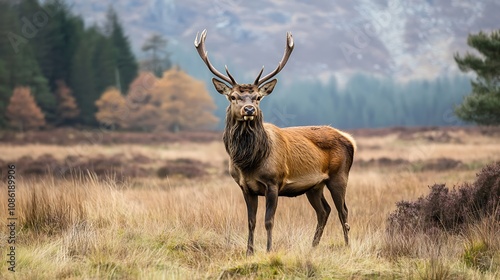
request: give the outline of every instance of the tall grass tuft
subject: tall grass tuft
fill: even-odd
[[[84,222],[87,218],[83,203],[88,194],[88,189],[82,188],[69,188],[64,185],[57,185],[52,181],[47,181],[44,186],[27,184],[27,188],[24,190],[24,194],[20,195],[19,216],[19,221],[23,228],[38,234],[48,234],[50,235],[57,234],[69,228],[74,224]]]
[[[462,256],[464,263],[468,266],[483,271],[490,270],[500,272],[500,223],[495,216],[490,216],[483,219],[478,223],[470,225],[465,229],[463,234],[464,240],[464,248]]]

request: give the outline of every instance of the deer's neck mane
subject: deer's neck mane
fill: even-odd
[[[226,117],[226,124],[223,136],[223,139],[225,146],[227,152],[231,158],[233,164],[241,170],[245,172],[251,172],[259,167],[265,158],[269,155],[271,146],[269,141],[269,137],[266,132],[263,123],[263,117],[261,112],[255,117],[253,121],[238,121],[232,117],[232,116],[228,110]]]

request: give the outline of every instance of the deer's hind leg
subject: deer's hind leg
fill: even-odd
[[[316,212],[318,224],[315,233],[312,244],[313,247],[316,247],[319,243],[323,233],[324,228],[328,219],[331,209],[326,200],[323,193],[324,185],[323,183],[316,186],[310,190],[305,193],[310,203]]]
[[[348,245],[349,241],[348,232],[349,234],[350,227],[348,223],[348,209],[345,202],[345,197],[347,185],[347,176],[341,175],[342,174],[337,174],[331,177],[326,183],[327,187],[331,193],[334,203],[338,212],[339,219],[343,229],[345,244]]]

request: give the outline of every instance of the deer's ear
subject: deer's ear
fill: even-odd
[[[223,82],[214,78],[213,77],[212,81],[214,85],[216,90],[221,94],[227,95],[231,92],[231,88],[229,87]]]
[[[273,90],[277,82],[277,79],[274,79],[269,82],[266,83],[259,88],[259,92],[261,95],[262,96],[266,96],[272,93]]]

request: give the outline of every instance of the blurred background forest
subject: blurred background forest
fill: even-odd
[[[0,112],[0,128],[28,129],[67,126],[90,128],[105,125],[124,130],[147,131],[168,131],[221,129],[227,101],[211,88],[210,73],[199,59],[191,42],[198,30],[209,27],[207,46],[217,67],[227,63],[240,82],[253,80],[262,61],[268,71],[278,62],[285,42],[285,28],[276,35],[251,32],[238,15],[240,10],[234,1],[214,1],[207,22],[200,22],[200,12],[196,13],[183,4],[170,1],[166,3],[123,1],[113,7],[105,1],[20,0],[16,1],[0,1]],[[434,46],[434,54],[416,44],[412,47],[403,43],[410,52],[401,59],[387,59],[385,66],[383,56],[391,56],[391,50],[380,51],[381,33],[375,32],[385,24],[379,23],[370,35],[363,22],[354,20],[352,26],[344,29],[342,20],[336,23],[341,28],[322,35],[336,44],[320,58],[326,65],[320,64],[311,44],[316,44],[300,30],[293,30],[297,22],[276,14],[256,13],[260,17],[267,16],[270,23],[291,29],[298,47],[285,71],[280,75],[277,90],[261,104],[267,120],[280,126],[326,124],[345,129],[396,126],[440,126],[465,124],[454,115],[454,108],[471,92],[470,77],[460,73],[453,60],[453,50],[441,55],[447,49]],[[390,5],[385,10],[394,20],[413,13],[393,9]],[[463,41],[459,48],[454,41],[447,48],[463,49],[468,30],[461,29],[461,36],[446,35]],[[259,58],[246,60],[248,50],[237,53],[234,49],[252,49]],[[431,71],[423,61],[435,60]],[[418,44],[433,43],[437,35]],[[440,29],[439,20],[428,32]],[[304,55],[310,56],[311,64],[305,64]],[[318,41],[318,53],[326,46]],[[161,5],[163,13],[151,12]],[[467,25],[471,29],[477,27],[475,22]],[[449,11],[458,9],[455,2]],[[450,37],[442,37],[440,41],[449,41]],[[338,69],[332,68],[330,64],[338,64]],[[478,27],[488,27],[488,21]],[[360,34],[356,27],[365,28]],[[366,46],[356,45],[364,40]],[[161,25],[162,20],[172,25]],[[360,61],[372,66],[360,65]],[[19,96],[11,98],[17,91]],[[439,62],[445,56],[445,63]]]

